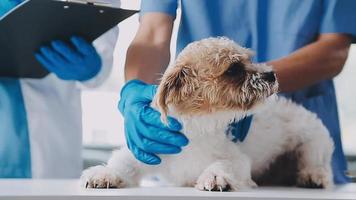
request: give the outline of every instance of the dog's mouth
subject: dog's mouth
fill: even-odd
[[[272,71],[268,71],[270,72],[266,72],[262,74],[262,79],[269,83],[270,83],[274,84],[277,80],[276,81],[276,76],[274,72]]]
[[[270,88],[268,93],[267,97],[272,95],[276,93],[278,93],[278,89],[279,85],[277,80],[275,72],[271,71],[267,72],[266,72],[262,74],[262,79],[266,82],[267,82]]]

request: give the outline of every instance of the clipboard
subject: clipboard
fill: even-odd
[[[133,10],[127,10],[111,7],[107,5],[81,0],[68,1],[58,0],[26,0],[0,19],[0,78],[6,77],[9,78],[43,78],[49,73],[35,58],[34,54],[38,51],[41,46],[45,45],[54,40],[59,40],[68,41],[71,36],[75,35],[80,36],[91,42],[106,32],[125,19],[138,12]]]

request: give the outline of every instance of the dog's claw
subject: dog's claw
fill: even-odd
[[[87,180],[86,183],[85,188],[88,188],[89,182]]]
[[[222,186],[218,186],[221,193],[222,192],[223,192]]]

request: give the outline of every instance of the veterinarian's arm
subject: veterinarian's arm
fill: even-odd
[[[139,79],[147,83],[157,83],[158,79],[159,79],[169,63],[170,59],[170,44],[173,26],[174,18],[168,15],[160,13],[148,13],[143,15],[140,21],[139,29],[133,41],[129,47],[127,53],[125,68],[125,78],[127,81],[133,79]]]
[[[349,49],[351,43],[352,37],[344,34],[322,34],[316,41],[296,51],[290,55],[280,59],[269,62],[268,64],[273,66],[280,85],[280,92],[288,92],[298,90],[316,83],[323,80],[331,79],[340,73],[347,58]]]
[[[119,109],[125,119],[125,134],[128,147],[137,159],[147,164],[158,164],[162,161],[156,154],[172,154],[179,153],[182,147],[188,144],[188,139],[179,132],[182,127],[178,121],[172,118],[168,118],[168,124],[163,124],[160,119],[160,113],[149,106],[156,92],[156,85],[151,85],[157,82],[160,77],[160,73],[163,73],[169,62],[170,56],[169,48],[173,25],[173,17],[164,14],[156,13],[149,13],[142,16],[140,26],[135,38],[128,49],[125,68],[125,77],[127,82],[121,90]]]

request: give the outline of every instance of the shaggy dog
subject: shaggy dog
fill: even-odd
[[[182,132],[188,137],[190,143],[179,155],[161,155],[162,163],[157,166],[148,166],[136,160],[126,147],[113,154],[107,165],[93,167],[84,171],[81,179],[84,185],[91,188],[117,188],[137,186],[143,176],[151,174],[159,174],[177,186],[195,186],[198,190],[219,191],[233,191],[258,185],[294,185],[302,187],[327,188],[333,186],[331,164],[331,158],[333,150],[333,143],[326,128],[318,117],[304,108],[284,98],[274,95],[277,91],[278,85],[274,72],[264,64],[255,64],[251,63],[252,51],[243,48],[226,38],[210,38],[192,43],[185,48],[176,59],[175,66],[167,70],[162,79],[152,105],[161,112],[162,121],[165,122],[167,115],[173,116],[181,122],[183,126]],[[248,135],[244,141],[235,143],[226,134],[227,128],[231,123],[253,114],[254,116]]]

